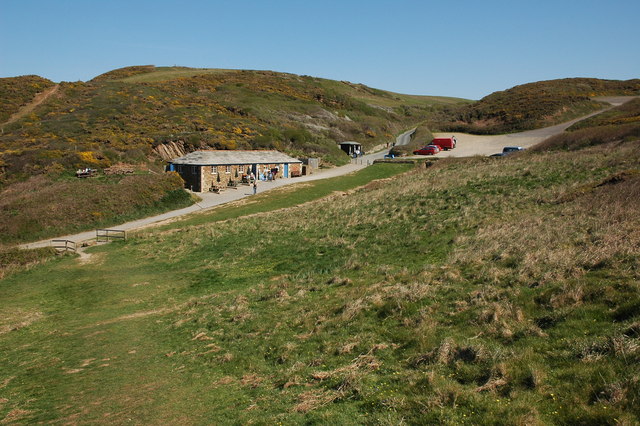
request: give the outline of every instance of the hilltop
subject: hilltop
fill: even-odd
[[[479,101],[465,106],[445,109],[441,114],[434,115],[430,121],[433,130],[482,134],[503,134],[551,126],[603,108],[603,104],[592,98],[600,96],[640,96],[640,79],[624,81],[581,78],[570,78],[523,84],[504,91],[492,93]]]

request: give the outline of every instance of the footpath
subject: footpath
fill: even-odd
[[[253,189],[249,186],[241,186],[236,189],[229,189],[219,193],[197,193],[202,200],[188,207],[133,221],[110,227],[110,229],[116,229],[126,231],[131,231],[158,224],[177,217],[208,209],[253,195]],[[264,192],[287,185],[341,176],[360,170],[372,164],[375,159],[383,158],[386,151],[383,150],[354,159],[349,164],[331,169],[319,170],[310,175],[293,178],[284,178],[258,183],[258,193]],[[62,236],[20,245],[19,247],[25,249],[37,248],[50,246],[52,239],[72,241],[78,246],[85,242],[96,239],[96,231],[92,230],[71,235]]]

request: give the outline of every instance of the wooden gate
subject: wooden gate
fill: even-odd
[[[76,251],[76,244],[74,241],[57,239],[55,240],[51,240],[51,246],[57,251],[64,252],[71,251],[75,253]]]
[[[97,229],[96,232],[96,242],[109,242],[115,240],[126,240],[126,231],[122,230],[106,229]]]

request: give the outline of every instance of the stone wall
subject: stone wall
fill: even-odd
[[[201,192],[208,192],[210,188],[218,186],[225,188],[230,180],[239,183],[242,181],[243,175],[250,175],[254,169],[252,165],[232,165],[228,166],[202,166],[200,173],[202,185]],[[256,168],[258,177],[277,167],[279,170],[275,177],[277,179],[284,178],[284,164],[258,164]],[[289,164],[289,176],[301,176],[301,163]]]
[[[178,172],[185,182],[185,187],[195,192],[208,192],[213,187],[226,187],[230,181],[235,182],[239,184],[242,180],[243,175],[250,175],[253,170],[253,165],[208,166],[175,165],[175,171]],[[277,179],[284,178],[284,164],[257,164],[257,175],[264,174],[273,169],[278,168],[279,170],[275,177]],[[288,166],[289,177],[302,176],[302,165],[299,163],[293,163]]]

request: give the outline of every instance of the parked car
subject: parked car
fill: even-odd
[[[506,146],[508,147],[504,147],[502,152],[504,156],[504,154],[508,154],[516,152],[523,151],[524,149],[523,147],[517,146]]]
[[[435,145],[428,145],[418,150],[414,151],[413,152],[414,155],[433,155],[439,153],[441,150],[439,146]]]
[[[509,147],[504,147],[502,152],[500,153],[496,153],[489,156],[491,157],[500,157],[508,155],[516,152],[520,152],[526,150],[522,147],[518,146],[507,146]]]

